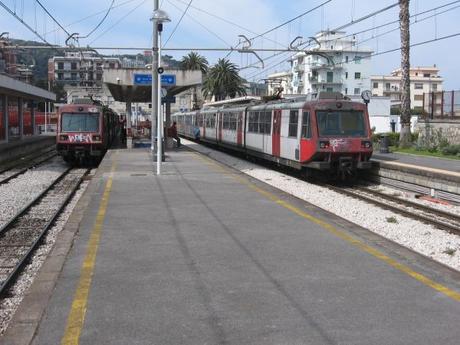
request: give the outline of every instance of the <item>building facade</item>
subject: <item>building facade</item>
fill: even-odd
[[[443,78],[439,74],[439,69],[435,65],[432,67],[415,67],[410,69],[410,82],[411,108],[416,109],[422,109],[423,105],[424,93],[438,92],[443,90]],[[371,77],[372,87],[372,94],[376,96],[389,96],[393,104],[399,104],[401,97],[401,89],[400,87],[402,72],[400,68],[395,70],[389,75],[379,75]]]
[[[352,36],[346,36],[345,32],[323,31],[317,34],[312,40],[315,44],[304,52],[298,53],[292,57],[291,62],[292,86],[292,93],[297,94],[302,94],[315,93],[323,91],[336,92],[340,92],[346,95],[360,95],[362,91],[370,88],[370,58],[372,51],[368,49],[358,47],[356,39]]]
[[[66,52],[65,56],[55,56],[48,61],[48,79],[51,84],[58,83],[71,86],[94,87],[101,87],[103,71],[106,68],[121,68],[121,62],[119,58],[103,57],[92,51],[85,51],[83,52]]]
[[[292,74],[290,70],[285,72],[279,72],[271,74],[267,77],[266,82],[268,86],[268,95],[272,95],[276,93],[281,87],[283,90],[281,95],[288,94],[292,94]]]

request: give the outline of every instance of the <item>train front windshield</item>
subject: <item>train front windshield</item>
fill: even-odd
[[[61,117],[61,128],[62,132],[99,132],[99,113],[63,113]]]
[[[363,111],[317,111],[317,119],[319,134],[319,136],[358,137],[362,137],[367,136],[366,126]]]

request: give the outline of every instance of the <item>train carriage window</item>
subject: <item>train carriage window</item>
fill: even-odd
[[[260,124],[259,129],[260,127],[260,132],[266,134],[270,134],[271,130],[271,111],[266,111],[260,114],[264,114],[263,115],[261,118]]]
[[[311,130],[310,117],[310,113],[308,112],[303,112],[302,124],[302,128],[301,137],[304,138],[311,138]]]
[[[232,130],[236,130],[237,128],[237,118],[235,113],[230,113],[229,122],[229,129]]]
[[[298,121],[298,110],[291,110],[290,112],[289,123],[289,127],[288,136],[291,137],[297,137]]]
[[[250,112],[249,116],[248,131],[254,133],[258,133],[258,132],[259,112]]]

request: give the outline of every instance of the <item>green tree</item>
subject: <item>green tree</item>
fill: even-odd
[[[409,27],[410,23],[409,18],[409,0],[399,0],[400,10],[400,25],[401,47],[401,68],[402,72],[401,83],[401,116],[400,114],[401,121],[400,142],[400,147],[409,147],[411,140],[410,124],[411,120],[410,93],[410,78],[409,74],[410,66],[410,32]]]
[[[236,95],[246,95],[244,84],[244,79],[239,76],[237,66],[226,59],[219,59],[217,63],[209,69],[203,84],[203,97],[214,96],[216,100],[223,100],[228,96],[232,98],[236,97]]]
[[[188,55],[183,57],[180,63],[181,68],[187,70],[201,70],[203,77],[208,71],[208,62],[206,58],[202,56],[195,52],[190,52]],[[199,109],[198,99],[197,94],[197,88],[196,85],[193,89],[192,98],[192,109],[195,110]]]

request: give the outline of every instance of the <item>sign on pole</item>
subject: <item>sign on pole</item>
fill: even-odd
[[[152,81],[152,77],[151,74],[134,74],[134,85],[151,85]],[[161,77],[161,85],[164,86],[175,86],[176,84],[176,77],[177,76],[173,75],[162,74]]]

